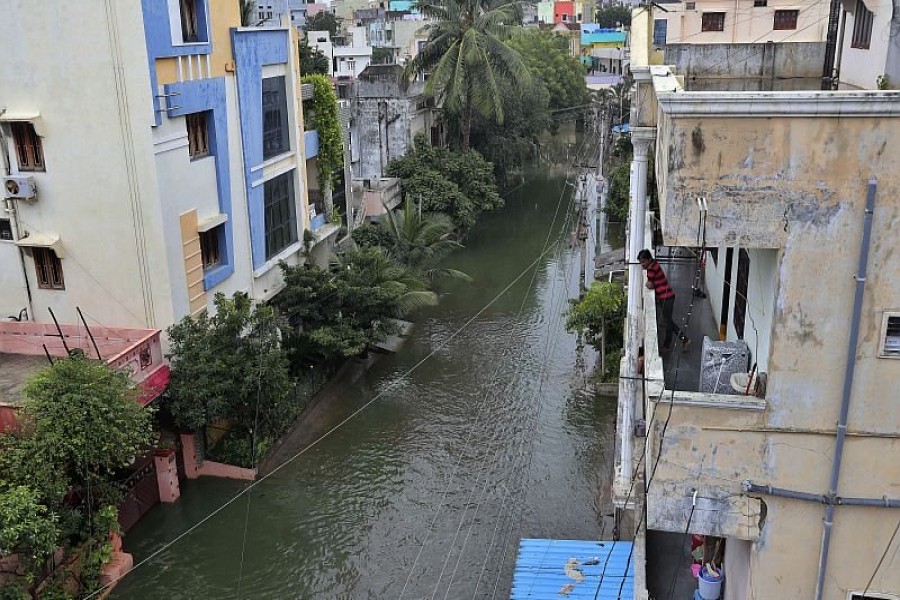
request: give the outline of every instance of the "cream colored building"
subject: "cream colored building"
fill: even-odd
[[[892,20],[900,16],[893,0],[847,0],[842,3],[842,33],[840,37],[840,58],[841,66],[838,76],[841,88],[858,89],[897,89],[900,85],[900,43],[896,34],[897,24],[892,24]]]
[[[822,0],[696,0],[691,2],[668,3],[653,8],[652,42],[657,48],[666,44],[727,44],[777,42],[809,42],[824,41],[830,2]]]
[[[164,328],[182,317],[211,307],[214,294],[245,291],[258,301],[272,297],[282,285],[278,261],[300,262],[305,229],[309,229],[305,156],[310,140],[303,133],[296,35],[291,27],[241,28],[237,2],[202,0],[85,1],[70,3],[0,1],[0,139],[6,200],[0,215],[0,314],[49,322],[51,307],[61,322],[78,323],[77,306],[99,325]]]
[[[655,297],[638,267],[631,270],[628,341],[620,386],[616,492],[619,503],[636,511],[635,598],[644,598],[660,566],[646,555],[646,531],[667,532],[683,544],[685,534],[705,534],[721,552],[725,575],[724,600],[806,598],[831,600],[900,599],[899,540],[891,540],[900,520],[900,272],[896,265],[897,225],[900,221],[900,154],[891,148],[900,134],[900,92],[812,91],[766,92],[691,92],[667,66],[650,66],[652,25],[645,12],[636,11],[632,27],[632,69],[636,83],[631,124],[634,152],[629,263],[636,248],[648,246],[657,223],[647,211],[648,162],[653,155],[659,202],[659,226],[664,244],[686,260],[690,277],[677,278],[678,260],[661,259],[676,290],[676,320],[690,314],[686,327],[691,338],[703,333],[735,344],[727,353],[702,355],[698,365],[680,352],[660,353]],[[704,283],[706,299],[691,294],[695,269]],[[639,347],[644,349],[642,377],[630,378]],[[766,385],[744,387],[754,364]],[[689,559],[673,551],[671,559],[686,573]]]

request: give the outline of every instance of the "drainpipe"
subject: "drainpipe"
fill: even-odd
[[[868,260],[877,182],[873,177],[868,183],[863,233],[858,264],[853,311],[846,358],[846,365],[839,421],[837,427],[836,442],[828,494],[829,502],[826,507],[816,589],[816,600],[822,600],[824,593],[824,583],[833,525],[835,503],[845,441],[853,380],[856,362],[856,355],[860,321]]]

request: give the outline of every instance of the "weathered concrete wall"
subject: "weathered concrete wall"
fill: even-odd
[[[357,124],[359,151],[359,160],[354,174],[355,179],[377,179],[382,177],[387,166],[391,161],[405,155],[411,147],[416,133],[428,133],[431,122],[430,109],[418,107],[424,100],[423,95],[410,98],[382,97],[359,98],[356,103],[355,119]]]
[[[665,45],[664,64],[674,66],[674,71],[688,80],[686,88],[696,90],[689,81],[695,77],[706,79],[734,79],[755,80],[771,83],[784,78],[819,78],[822,74],[822,62],[825,51],[825,42],[791,42],[785,43],[699,44],[687,43]],[[773,89],[769,88],[750,87],[749,89]]]
[[[900,224],[900,156],[890,148],[900,132],[900,119],[875,116],[734,118],[709,114],[675,118],[662,114],[656,154],[664,235],[667,244],[695,246],[701,221],[696,199],[705,196],[709,209],[706,231],[707,246],[771,249],[751,259],[751,265],[775,257],[775,274],[760,283],[751,269],[748,294],[751,303],[772,302],[767,367],[769,378],[764,410],[675,405],[663,438],[661,428],[668,410],[665,401],[656,409],[664,412],[651,429],[651,465],[661,442],[661,457],[649,496],[648,527],[683,532],[690,508],[691,489],[698,488],[705,510],[696,510],[690,530],[749,539],[758,534],[750,555],[754,596],[761,598],[811,597],[815,586],[824,507],[820,504],[765,496],[758,501],[741,494],[742,479],[823,495],[827,490],[835,443],[834,432],[839,413],[868,178],[877,176],[878,184],[850,414],[838,495],[900,498],[900,438],[900,405],[897,401],[900,361],[878,358],[883,313],[897,307],[900,300],[900,270],[896,267],[897,231]],[[846,600],[848,590],[862,591],[885,547],[899,515],[896,510],[842,506],[837,510],[825,589],[826,600]],[[900,562],[893,558],[879,570],[871,590],[892,593],[900,589]]]

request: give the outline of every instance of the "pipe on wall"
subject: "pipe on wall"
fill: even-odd
[[[866,498],[831,496],[826,495],[809,493],[753,483],[749,481],[744,481],[742,487],[745,493],[752,493],[819,503],[824,505],[841,506],[859,506],[896,509],[900,507],[900,499],[894,499],[886,497],[878,498]]]
[[[836,499],[844,447],[855,367],[863,299],[869,255],[873,216],[877,186],[877,181],[874,177],[868,181],[862,236],[857,273],[855,277],[855,292],[850,334],[847,347],[845,372],[839,421],[837,427],[835,448],[828,494],[829,499]],[[826,505],[815,596],[816,600],[823,600],[825,579],[833,525],[835,502],[831,501]]]

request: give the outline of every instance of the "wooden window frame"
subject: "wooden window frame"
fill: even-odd
[[[773,30],[779,31],[796,30],[799,17],[799,10],[793,9],[788,9],[784,10],[776,10],[774,14],[773,26]]]
[[[201,258],[203,270],[206,271],[216,268],[222,265],[222,255],[221,251],[222,229],[223,225],[219,225],[206,231],[199,232],[199,236],[201,251]]]
[[[725,24],[726,14],[725,12],[718,11],[714,12],[703,12],[701,16],[701,32],[723,32]]]
[[[209,145],[209,111],[188,114],[184,117],[188,136],[188,141],[189,155],[191,160],[196,160],[210,156]]]
[[[874,13],[868,9],[862,0],[857,0],[854,12],[854,24],[851,42],[851,48],[869,50],[871,43],[871,38],[873,27]]]
[[[39,288],[53,290],[65,290],[65,285],[62,264],[55,251],[49,248],[37,247],[32,247],[32,254],[35,266],[36,277]]]
[[[41,137],[37,135],[33,123],[26,121],[17,121],[11,123],[12,136],[16,152],[19,171],[38,172],[45,171],[45,163]]]

